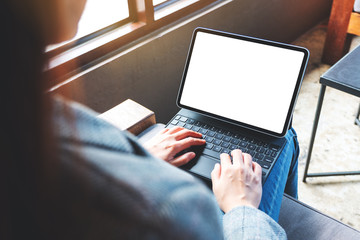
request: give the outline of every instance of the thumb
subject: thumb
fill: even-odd
[[[211,173],[211,177],[213,185],[219,180],[221,172],[221,168],[219,163],[216,163],[214,167],[214,168]]]

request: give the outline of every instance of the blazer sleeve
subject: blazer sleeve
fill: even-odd
[[[279,224],[270,217],[263,212],[257,209],[250,207],[245,206],[241,206],[233,209],[224,215],[223,222],[224,236],[226,240],[239,239],[287,239],[286,233]]]

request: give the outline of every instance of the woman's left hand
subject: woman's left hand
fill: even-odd
[[[194,152],[188,152],[179,156],[175,156],[182,151],[192,146],[201,145],[205,144],[207,142],[201,138],[202,134],[180,127],[174,127],[170,129],[165,129],[161,131],[161,132],[144,144],[144,147],[151,153],[155,156],[164,160],[175,166],[181,166],[187,163],[196,156]]]

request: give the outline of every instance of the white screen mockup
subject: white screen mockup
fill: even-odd
[[[268,45],[202,32],[197,32],[196,38],[181,95],[180,104],[186,106],[250,125],[280,134],[282,133],[304,57],[304,52]]]

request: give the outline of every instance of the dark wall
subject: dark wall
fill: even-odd
[[[220,5],[214,6],[203,12],[182,23],[175,24],[169,28],[160,30],[147,38],[128,52],[121,51],[109,61],[97,67],[75,80],[63,86],[60,90],[65,91],[70,98],[83,103],[98,112],[103,112],[116,105],[129,97],[156,112],[157,122],[165,122],[178,111],[175,103],[178,87],[180,82],[190,40],[193,29],[200,26],[283,42],[291,42],[329,16],[331,0],[234,0],[232,1],[222,1]]]

